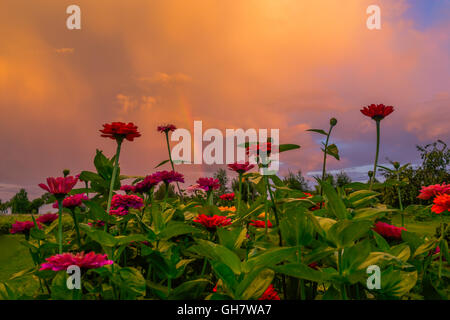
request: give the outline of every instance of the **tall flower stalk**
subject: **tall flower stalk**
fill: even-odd
[[[236,212],[239,216],[240,213],[242,197],[242,184],[243,174],[248,171],[252,169],[255,165],[251,164],[248,162],[241,163],[237,162],[238,163],[229,164],[228,167],[229,169],[238,173],[239,185],[238,195],[237,200],[237,204],[236,208],[237,208]],[[249,194],[247,194],[247,197],[249,197]]]
[[[394,111],[394,108],[391,106],[386,106],[383,104],[374,105],[376,104],[372,104],[360,110],[362,114],[363,114],[373,119],[376,123],[376,131],[377,135],[376,146],[376,151],[374,164],[373,175],[371,176],[369,189],[372,190],[374,182],[376,178],[376,173],[379,154],[380,140],[380,124],[383,119]]]
[[[48,192],[52,193],[56,197],[58,204],[59,211],[58,226],[58,242],[59,252],[61,255],[62,251],[63,236],[62,229],[63,201],[65,197],[72,189],[78,181],[78,179],[71,176],[67,176],[65,177],[51,178],[47,178],[47,185],[43,184],[39,184],[40,187]]]
[[[122,142],[125,140],[132,141],[136,138],[141,136],[137,129],[139,128],[132,123],[127,124],[122,122],[113,122],[110,124],[104,124],[102,130],[100,130],[102,137],[106,137],[117,141],[117,147],[115,157],[115,161],[112,175],[110,185],[107,204],[107,212],[109,213],[111,206],[111,201],[117,173],[119,164],[119,160]]]
[[[172,171],[175,171],[174,166],[173,160],[171,154],[170,144],[169,139],[169,132],[175,131],[176,130],[176,126],[171,124],[167,125],[161,126],[158,126],[157,131],[158,131],[165,134],[166,143],[168,151],[169,159],[169,161],[171,165]],[[181,199],[183,199],[183,195],[180,188],[178,181],[176,181],[177,189]]]

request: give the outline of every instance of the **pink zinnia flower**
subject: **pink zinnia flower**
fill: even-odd
[[[240,174],[242,174],[250,170],[256,166],[254,164],[250,164],[248,161],[244,163],[238,163],[228,164],[228,168]]]
[[[82,194],[76,194],[72,196],[70,196],[68,197],[63,200],[63,207],[71,209],[82,205],[82,201],[84,200],[88,200],[88,198],[86,195]],[[57,201],[53,204],[53,208],[58,208],[58,203]]]
[[[16,221],[13,225],[12,223],[12,229],[11,227],[10,232],[11,234],[22,233],[28,233],[30,230],[31,229],[35,227],[34,222],[32,221]],[[36,221],[36,223],[39,229],[41,229],[41,225],[40,222]]]
[[[259,220],[251,220],[251,223],[249,225],[253,226],[257,228],[265,228],[265,221]],[[272,228],[272,224],[268,219],[267,226],[268,228]]]
[[[217,189],[221,188],[220,187],[220,183],[218,179],[210,178],[199,178],[196,182],[199,186],[201,188],[205,190],[206,191]]]
[[[126,209],[122,207],[121,207],[114,209],[110,209],[110,210],[109,214],[112,215],[119,216],[123,216],[129,214],[129,211]]]
[[[66,270],[69,266],[74,265],[78,266],[82,269],[92,269],[99,268],[105,265],[109,264],[113,264],[113,260],[108,260],[106,254],[97,254],[93,252],[86,253],[82,252],[77,254],[69,253],[58,254],[48,258],[46,258],[46,262],[42,264],[40,270],[48,270],[57,271]]]
[[[253,144],[247,147],[246,149],[246,153],[249,154],[253,154],[258,155],[261,153],[265,153],[267,156],[270,155],[272,147],[272,143],[271,142],[267,142],[265,143],[261,143]]]
[[[40,187],[48,192],[53,194],[56,196],[64,196],[69,193],[79,180],[71,176],[66,176],[68,177],[64,177],[52,178],[54,177],[47,178],[47,185],[43,184],[39,184]]]
[[[196,192],[203,192],[203,194],[205,190],[202,188],[201,188],[199,184],[197,184],[189,186],[186,190],[187,193],[192,194]]]
[[[450,185],[443,183],[442,185],[438,184],[427,186],[422,186],[419,196],[417,198],[424,200],[428,200],[440,194],[450,194]]]
[[[374,228],[372,229],[376,232],[382,236],[386,238],[396,239],[397,240],[401,240],[402,238],[401,234],[402,230],[407,231],[406,228],[401,227],[397,227],[380,221],[376,223]]]
[[[59,215],[55,213],[48,213],[41,215],[35,220],[38,222],[45,224],[49,224],[56,220],[57,220]]]
[[[111,200],[112,207],[117,208],[126,208],[124,209],[130,208],[140,209],[143,205],[143,200],[141,197],[134,195],[121,195],[117,194],[112,197],[112,202]]]
[[[207,229],[214,230],[218,227],[222,227],[227,226],[231,224],[231,219],[224,217],[226,216],[221,216],[217,215],[209,216],[204,214],[200,214],[197,218],[192,221],[201,224],[207,228]]]
[[[163,133],[161,132],[168,133],[170,131],[175,131],[177,129],[175,125],[171,124],[166,124],[168,125],[162,125],[157,127],[157,131]]]
[[[228,194],[224,194],[219,197],[222,200],[229,201],[233,201],[235,197],[235,194],[233,193],[226,193]]]
[[[277,292],[272,284],[271,284],[266,290],[263,294],[258,300],[280,300],[280,297],[279,297]]]

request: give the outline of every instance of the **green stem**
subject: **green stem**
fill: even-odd
[[[175,171],[173,162],[171,154],[169,139],[168,132],[165,132],[167,147],[168,148],[169,160],[171,164],[172,170]],[[178,191],[182,200],[183,200],[183,195],[180,188],[178,181],[176,183]]]
[[[59,250],[59,254],[62,254],[62,239],[63,235],[62,230],[62,221],[63,199],[58,199],[59,214],[58,225],[58,236]]]
[[[343,249],[340,249],[338,252],[338,263],[339,275],[342,276],[342,253]],[[344,283],[342,283],[341,286],[341,296],[343,300],[347,300],[346,287]]]
[[[165,183],[165,192],[163,206],[162,211],[164,211],[166,209],[167,201],[169,190],[169,183]]]
[[[172,280],[169,276],[168,281],[168,286],[167,284],[168,291],[168,295],[167,293],[168,297],[169,297],[171,293],[172,281]]]
[[[322,181],[324,181],[326,172],[326,167],[327,153],[327,149],[330,136],[333,126],[330,126],[329,132],[328,132],[325,145],[324,152],[323,162],[322,175]],[[320,195],[323,195],[323,189],[321,186],[320,191]]]
[[[370,188],[368,189],[372,190],[373,184],[376,178],[376,174],[378,159],[379,154],[380,136],[380,120],[375,120],[376,122],[377,139],[376,144],[376,152],[374,165],[373,174],[373,176],[371,177]]]
[[[397,186],[397,189],[399,201],[399,205],[401,213],[401,219],[402,227],[404,227],[404,216],[402,200],[400,186]],[[398,171],[397,174],[397,181],[400,182],[400,179]]]
[[[239,178],[239,190],[238,197],[237,210],[236,212],[239,217],[240,213],[240,209],[242,196],[242,173],[239,173],[238,180]]]
[[[122,140],[117,140],[117,146],[115,158],[115,162],[112,175],[111,180],[107,205],[107,212],[109,215],[111,204],[112,195],[116,177],[117,172],[118,168],[120,152],[121,148]]]
[[[439,279],[441,279],[442,263],[442,257],[444,248],[440,248],[439,259],[439,264],[438,275]],[[444,239],[444,234],[443,217],[442,212],[440,216],[441,221],[440,222],[441,234],[440,238],[443,239]]]
[[[81,240],[78,223],[77,219],[76,214],[73,210],[72,213],[72,217],[74,221],[74,224],[77,237],[77,242],[80,249],[81,247]]]

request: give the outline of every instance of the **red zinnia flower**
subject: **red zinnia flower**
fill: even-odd
[[[441,194],[443,195],[439,195],[434,198],[433,203],[434,203],[431,209],[431,211],[437,214],[444,213],[442,212],[450,211],[450,195],[448,194]]]
[[[168,133],[170,131],[175,131],[177,129],[175,125],[171,124],[166,124],[168,125],[162,125],[157,127],[157,131],[163,133],[161,132]]]
[[[229,201],[233,201],[235,197],[235,194],[233,193],[226,193],[228,194],[224,194],[219,197],[222,200]]]
[[[376,232],[382,236],[386,238],[401,240],[402,238],[401,234],[402,230],[407,231],[406,228],[401,227],[397,227],[380,221],[376,223],[374,228],[372,229]]]
[[[68,177],[64,177],[52,178],[54,177],[47,178],[47,185],[41,183],[41,184],[38,185],[43,189],[55,195],[56,196],[63,196],[69,193],[78,181],[78,179],[77,179],[72,176],[66,176]]]
[[[263,294],[258,300],[280,300],[280,297],[279,297],[277,292],[272,284],[271,284],[266,290]]]
[[[194,221],[193,219],[194,222],[202,224],[204,226],[209,229],[215,229],[218,227],[222,227],[227,226],[231,224],[231,219],[224,217],[226,216],[221,216],[217,215],[209,216],[204,214],[200,214]]]
[[[238,163],[228,164],[228,168],[240,174],[242,174],[252,169],[256,165],[252,164],[251,165],[248,161],[244,163]]]
[[[99,268],[105,265],[109,264],[113,264],[113,260],[108,260],[106,254],[97,254],[93,252],[86,253],[83,252],[75,254],[71,253],[67,253],[59,254],[53,256],[45,259],[47,262],[42,264],[40,270],[49,270],[58,271],[65,270],[72,265],[76,265],[83,269],[92,269]]]
[[[218,189],[220,188],[220,183],[218,179],[210,178],[199,178],[196,182],[199,186],[201,188],[205,190],[206,191]]]
[[[385,106],[384,104],[380,104],[376,105],[372,104],[360,110],[363,114],[367,116],[372,118],[374,120],[381,120],[385,117],[390,114],[395,110],[392,106]]]
[[[30,229],[34,228],[35,226],[33,221],[16,221],[13,225],[12,223],[12,229],[11,227],[10,232],[11,234],[20,233],[26,233],[30,231]],[[39,229],[41,229],[41,225],[38,221],[36,222]]]
[[[246,153],[249,154],[255,154],[259,155],[260,153],[264,153],[268,156],[271,152],[272,144],[271,142],[267,142],[265,143],[261,143],[253,144],[247,147],[246,149]]]
[[[438,184],[427,186],[422,186],[419,196],[417,198],[424,200],[428,200],[438,195],[443,194],[450,194],[450,185],[443,183],[442,185]]]
[[[114,209],[110,209],[109,215],[122,216],[127,215],[129,213],[128,210],[122,207],[121,207]]]
[[[48,213],[41,215],[35,220],[38,222],[45,224],[49,224],[56,220],[57,220],[59,215],[55,213]]]
[[[265,228],[265,221],[259,220],[250,220],[252,221],[249,225],[253,226],[257,228]],[[271,228],[273,226],[272,224],[268,219],[267,226],[269,228]]]
[[[122,122],[113,122],[109,124],[103,124],[104,129],[99,131],[103,134],[100,136],[109,138],[120,141],[126,139],[132,142],[136,138],[141,136],[137,129],[139,129],[131,122],[127,124]]]

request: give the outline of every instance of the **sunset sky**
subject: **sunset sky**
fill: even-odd
[[[374,157],[375,123],[358,111],[364,106],[373,103],[393,105],[396,111],[383,121],[380,162],[385,163],[387,158],[401,162],[419,162],[415,147],[441,139],[450,144],[450,0],[444,0],[178,0],[0,0],[0,144],[2,153],[0,163],[0,199],[7,200],[23,186],[33,198],[43,194],[37,184],[67,168],[74,174],[93,169],[92,161],[97,147],[111,157],[115,148],[114,141],[99,137],[102,123],[114,121],[135,122],[143,136],[132,142],[124,143],[121,158],[122,174],[145,175],[154,172],[155,165],[167,158],[164,137],[155,130],[159,124],[172,123],[181,128],[192,129],[194,120],[202,120],[204,129],[263,128],[280,128],[280,143],[297,143],[303,148],[281,155],[281,174],[300,169],[305,173],[320,170],[322,161],[318,135],[304,131],[310,128],[327,128],[331,116],[339,119],[331,140],[340,148],[341,161],[329,160],[329,170],[371,165]],[[186,186],[200,176],[210,176],[217,167],[185,165],[175,168],[187,176]],[[68,30],[66,9],[71,3],[81,6],[82,30]],[[381,30],[368,30],[366,9],[371,3],[381,6]]]

